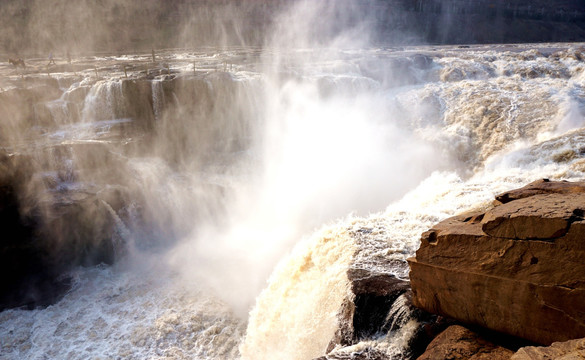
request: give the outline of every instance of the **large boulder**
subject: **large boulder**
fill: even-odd
[[[468,324],[477,325],[546,345],[585,336],[585,240],[585,184],[542,180],[518,190],[500,195],[492,208],[452,217],[436,225],[422,236],[420,248],[409,262],[414,305],[432,313],[443,315]]]
[[[460,325],[452,325],[436,337],[428,346],[426,351],[416,360],[439,360],[443,359],[458,360],[508,360],[514,354],[512,350],[499,346],[483,338],[476,333]]]

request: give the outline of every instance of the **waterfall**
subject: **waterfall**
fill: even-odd
[[[163,88],[163,82],[159,80],[160,81],[152,81],[152,100],[155,120],[160,120],[162,115],[165,104],[165,96]]]
[[[82,121],[89,122],[104,120],[112,120],[126,117],[125,108],[126,99],[122,89],[123,80],[100,80],[93,86],[85,98],[84,105],[82,111]]]
[[[405,296],[399,297],[389,311],[383,331],[348,346],[328,348],[339,326],[339,309],[352,299],[347,271],[357,250],[371,246],[359,263],[364,269],[375,269],[374,258],[381,257],[400,264],[417,250],[420,233],[444,218],[490,201],[496,194],[538,178],[575,179],[583,177],[583,53],[579,48],[558,49],[540,44],[508,51],[488,46],[472,49],[445,47],[434,48],[325,50],[289,49],[217,51],[213,53],[162,53],[173,62],[173,74],[152,72],[154,80],[137,71],[122,79],[115,72],[96,82],[91,69],[82,75],[64,74],[60,85],[71,83],[67,90],[52,84],[0,92],[0,111],[12,114],[0,123],[2,185],[14,187],[26,227],[34,224],[44,240],[36,243],[51,261],[45,265],[71,281],[72,289],[50,308],[31,310],[13,309],[0,312],[1,358],[59,356],[62,347],[71,358],[104,357],[246,358],[312,358],[326,355],[348,357],[351,353],[407,355],[409,340],[421,325],[409,312]],[[232,68],[216,72],[225,59],[236,59]],[[396,277],[407,280],[407,270],[396,271]],[[356,242],[357,227],[366,235]],[[202,71],[193,73],[193,62]]]

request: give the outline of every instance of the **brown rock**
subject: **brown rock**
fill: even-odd
[[[585,222],[582,217],[585,204],[585,183],[549,182],[544,186],[555,191],[543,192],[537,191],[528,197],[524,191],[508,193],[513,200],[487,211],[459,215],[441,222],[423,234],[416,258],[409,259],[411,270],[410,275],[414,305],[427,311],[456,319],[465,323],[478,325],[546,345],[585,336],[585,239]]]
[[[392,296],[392,294],[401,294],[410,288],[409,287],[408,282],[397,278],[393,275],[388,273],[377,273],[371,269],[351,268],[348,271],[348,277],[351,283],[352,291],[355,295],[369,294],[377,296]]]
[[[517,353],[512,356],[510,360],[572,360],[585,359],[585,339],[577,339],[564,342],[557,342],[548,347],[526,347],[519,349]]]
[[[91,88],[92,87],[86,86],[80,86],[68,92],[64,95],[64,100],[71,102],[78,103],[83,103],[85,99]]]
[[[501,205],[487,211],[482,221],[482,230],[487,234],[494,237],[525,240],[530,239],[554,239],[565,235],[568,230],[570,223],[581,219],[585,211],[585,193],[577,193],[575,194],[538,194]]]
[[[443,359],[456,360],[508,360],[514,353],[510,350],[496,345],[482,338],[477,334],[466,328],[458,325],[452,325],[436,337],[428,346],[426,351],[417,360],[439,360]]]
[[[509,191],[496,196],[496,200],[502,203],[505,203],[539,194],[548,194],[555,193],[564,194],[581,193],[585,192],[585,182],[551,181],[547,179],[542,179],[533,182],[521,188]]]

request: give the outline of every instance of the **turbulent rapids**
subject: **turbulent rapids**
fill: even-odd
[[[19,306],[0,311],[0,359],[66,358],[71,359],[315,359],[329,352],[347,360],[367,347],[401,358],[417,325],[398,298],[391,310],[393,317],[384,331],[347,347],[329,347],[340,324],[340,309],[351,295],[348,268],[375,269],[377,256],[392,260],[397,266],[379,270],[408,280],[405,260],[417,249],[421,233],[438,221],[492,199],[493,195],[540,178],[581,179],[585,170],[585,50],[578,44],[344,49],[272,49],[240,48],[200,51],[178,49],[150,54],[80,57],[47,73],[43,59],[31,59],[24,70],[2,63],[0,86],[0,185],[11,183],[21,216],[31,225],[42,252],[38,259],[49,282],[66,288],[50,305],[42,302],[43,286],[19,289],[21,300],[5,297],[3,306]],[[35,275],[23,272],[23,280]]]

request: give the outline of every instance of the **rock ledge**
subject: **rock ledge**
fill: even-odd
[[[585,182],[552,182],[545,179],[497,196],[494,207],[485,212],[472,212],[447,219],[423,234],[420,247],[415,258],[410,258],[410,276],[414,305],[429,312],[449,317],[468,324],[477,325],[545,345],[555,342],[585,337],[585,233]]]

